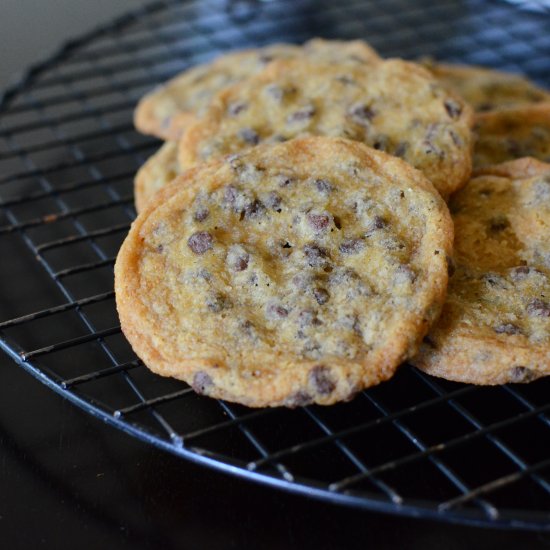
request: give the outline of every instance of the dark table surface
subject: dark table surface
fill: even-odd
[[[341,549],[367,548],[382,549],[527,549],[550,548],[550,534],[495,531],[442,523],[374,514],[367,511],[341,507],[272,489],[197,466],[138,441],[90,416],[48,389],[2,355],[0,362],[0,540],[3,548],[98,548],[169,549],[173,548],[254,549]]]
[[[290,548],[461,549],[485,549],[550,548],[550,534],[498,531],[383,515],[338,506],[275,490],[197,466],[138,441],[90,416],[52,392],[4,356],[0,354],[0,547],[13,549],[26,548],[239,548],[286,549]],[[65,38],[75,35],[127,9],[145,3],[135,0],[76,2],[72,0],[5,0],[0,21],[3,51],[0,61],[0,84],[4,87],[13,74],[29,63],[43,57]],[[14,251],[2,250],[2,262],[6,261]],[[0,281],[0,289],[9,288],[10,280]],[[30,303],[21,310],[33,311]],[[14,277],[8,270],[2,270],[7,277]]]

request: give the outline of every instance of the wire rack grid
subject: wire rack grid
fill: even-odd
[[[550,530],[550,421],[549,382],[545,379],[529,385],[480,388],[433,379],[405,364],[392,381],[359,394],[352,402],[331,407],[256,410],[197,396],[185,384],[153,375],[137,359],[121,333],[114,303],[112,267],[119,247],[134,217],[132,186],[134,172],[159,145],[155,139],[137,134],[132,127],[132,111],[141,94],[183,69],[225,51],[277,41],[301,42],[313,36],[368,39],[383,55],[413,58],[422,55],[525,72],[547,86],[550,52],[549,17],[522,12],[506,4],[479,0],[438,2],[394,0],[382,3],[278,0],[228,2],[217,0],[177,2],[169,0],[152,4],[65,45],[58,54],[31,69],[0,100],[0,238],[2,287],[0,345],[14,360],[47,385],[97,417],[148,442],[195,461],[282,488],[341,503],[394,513],[481,525]],[[31,300],[33,312],[20,311]]]

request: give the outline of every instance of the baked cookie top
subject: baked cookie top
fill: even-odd
[[[475,127],[476,141],[474,151],[474,169],[524,157],[532,157],[545,162],[550,162],[550,103],[539,104],[477,114],[475,120]]]
[[[163,189],[137,218],[118,255],[115,270],[115,291],[122,329],[139,357],[155,372],[184,380],[200,393],[252,406],[296,406],[310,403],[329,404],[352,397],[358,391],[390,377],[401,362],[415,353],[419,342],[441,309],[447,282],[447,258],[452,246],[452,223],[445,204],[427,179],[405,162],[352,141],[311,136],[272,146],[262,145],[250,151],[189,170]]]
[[[375,51],[363,41],[343,41],[315,39],[305,43],[303,47],[287,44],[276,44],[260,48],[234,52],[222,56],[210,62],[188,69],[143,97],[137,106],[134,118],[135,126],[140,132],[154,135],[165,140],[177,140],[185,129],[208,105],[214,94],[228,86],[260,71],[272,60],[293,58],[299,56],[310,56],[319,58],[331,63],[340,62],[364,63],[380,60]]]
[[[402,158],[423,172],[445,198],[468,179],[471,168],[470,148],[472,116],[471,109],[460,99],[444,89],[423,67],[400,60],[381,61],[367,67],[321,63],[302,60],[274,61],[264,72],[222,91],[213,101],[202,118],[188,129],[179,144],[179,162],[183,169],[207,160],[253,147],[259,143],[281,142],[302,135],[321,135],[353,139]]]
[[[213,94],[229,85],[261,70],[273,59],[295,57],[300,51],[300,47],[288,44],[275,44],[263,48],[238,51],[226,54],[210,62],[193,67],[176,76],[165,84],[158,87],[141,99],[134,114],[134,124],[139,131],[145,134],[151,134],[163,139],[177,140],[183,130],[209,102]]]
[[[429,60],[422,60],[422,64],[426,67],[444,84],[459,94],[477,111],[485,111],[520,106],[546,101],[550,101],[550,93],[536,85],[523,76],[482,67],[465,65],[439,63]]]
[[[174,142],[166,142],[141,166],[136,175],[134,182],[134,190],[135,206],[138,213],[142,211],[158,190],[170,183],[180,173],[179,164],[177,160],[177,144]]]
[[[478,384],[499,384],[511,382],[526,382],[550,373],[550,165],[531,160],[520,160],[487,169],[486,173],[471,180],[464,189],[453,196],[450,206],[455,226],[455,247],[456,271],[450,280],[447,299],[441,317],[421,346],[420,354],[411,362],[429,373],[453,380]]]

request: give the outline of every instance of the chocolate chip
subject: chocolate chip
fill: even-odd
[[[351,314],[347,314],[342,317],[338,319],[338,324],[344,328],[348,330],[352,330],[357,334],[361,335],[361,327],[359,319],[357,315]]]
[[[293,181],[292,178],[291,178],[287,176],[281,175],[277,177],[279,187],[286,187],[290,185]]]
[[[504,279],[500,276],[495,274],[490,273],[488,274],[483,274],[482,279],[486,281],[491,287],[501,288],[505,288],[506,287]]]
[[[380,240],[380,245],[388,250],[392,251],[403,250],[405,246],[403,242],[392,236],[388,236]]]
[[[164,245],[160,244],[156,247],[156,251],[159,253],[162,253],[164,250]]]
[[[371,223],[368,228],[367,234],[370,236],[373,232],[384,228],[387,226],[387,222],[380,216],[376,215]]]
[[[265,203],[267,207],[275,210],[279,208],[281,204],[281,197],[278,193],[274,192],[270,192],[266,199],[265,198]]]
[[[423,343],[424,343],[429,347],[433,349],[436,349],[436,345],[434,341],[428,336],[425,336],[423,339]]]
[[[256,337],[254,324],[249,320],[245,320],[239,323],[239,327],[243,333],[247,336],[254,339],[255,335]]]
[[[319,305],[323,305],[327,302],[328,302],[330,296],[328,292],[328,291],[323,288],[314,288],[313,291],[314,296],[316,300]]]
[[[527,266],[519,266],[514,268],[513,268],[511,272],[511,276],[512,280],[516,282],[524,280],[531,272],[533,270],[529,267]]]
[[[365,244],[363,240],[358,238],[351,238],[343,240],[339,247],[340,252],[344,254],[355,254],[359,252],[364,248]]]
[[[231,303],[229,299],[221,293],[217,292],[213,292],[207,297],[206,301],[206,305],[209,310],[214,313],[218,313],[225,309],[231,308]]]
[[[327,263],[328,253],[325,249],[314,244],[308,244],[304,246],[303,251],[306,257],[309,266],[314,267],[324,267]]]
[[[247,103],[241,101],[237,101],[232,103],[228,105],[227,111],[230,116],[235,116],[247,109],[248,105]]]
[[[198,278],[206,281],[210,281],[212,279],[212,275],[211,274],[207,269],[203,268],[199,268],[196,273],[196,277],[198,277]]]
[[[374,138],[372,147],[377,150],[384,151],[388,150],[389,139],[387,135],[381,134]]]
[[[336,387],[336,383],[328,367],[321,365],[317,365],[310,370],[309,377],[310,382],[318,393],[322,395],[327,395],[333,392]]]
[[[206,207],[202,206],[197,209],[194,214],[193,219],[198,222],[201,222],[205,220],[209,215],[209,209]]]
[[[327,194],[327,195],[333,191],[333,187],[331,183],[327,180],[323,179],[317,179],[313,182],[316,188],[320,193]]]
[[[248,254],[246,255],[242,255],[237,257],[234,262],[232,266],[233,270],[238,272],[246,270],[248,266],[249,260],[249,256]]]
[[[464,144],[464,142],[460,136],[453,130],[449,130],[449,135],[450,135],[453,142],[457,147],[462,147]]]
[[[325,214],[311,214],[311,213],[307,215],[307,221],[310,226],[317,232],[321,232],[327,228],[330,222],[329,216]]]
[[[313,399],[307,392],[302,391],[298,391],[287,398],[285,405],[290,408],[306,406],[312,403]]]
[[[224,202],[231,204],[235,203],[236,199],[238,195],[238,191],[234,186],[230,185],[225,187],[224,196]]]
[[[355,122],[363,125],[370,122],[374,118],[375,114],[371,107],[363,103],[355,103],[348,108],[348,114]]]
[[[304,328],[310,326],[317,326],[322,325],[322,321],[318,319],[316,312],[310,309],[305,309],[300,312],[298,316],[298,323],[300,327]]]
[[[291,123],[300,122],[304,121],[309,120],[315,115],[316,111],[315,107],[311,105],[308,105],[292,113],[287,116],[287,123]]]
[[[191,386],[193,390],[197,393],[202,395],[207,393],[209,389],[213,387],[213,381],[209,374],[203,371],[198,371],[200,372],[195,373]]]
[[[521,333],[521,329],[519,327],[512,323],[505,323],[497,326],[493,327],[493,330],[498,334],[506,334],[510,335],[519,334]]]
[[[528,314],[532,316],[541,317],[550,317],[550,304],[540,299],[535,299],[528,303],[526,309]]]
[[[440,158],[444,158],[445,154],[440,148],[436,146],[434,142],[434,138],[438,136],[440,124],[433,123],[428,126],[427,131],[425,137],[423,141],[424,151],[427,154],[434,154]]]
[[[491,231],[496,232],[500,232],[504,230],[510,226],[508,219],[503,215],[499,215],[489,220],[489,227]]]
[[[532,381],[535,377],[535,373],[530,369],[526,367],[522,366],[516,366],[511,369],[510,374],[512,382],[516,383],[527,382]]]
[[[273,303],[269,303],[266,309],[266,316],[270,319],[274,319],[276,320],[284,318],[288,316],[289,310],[279,304]]]
[[[257,218],[262,216],[265,212],[265,208],[261,201],[256,199],[246,205],[244,211],[244,216],[247,218]]]
[[[342,83],[342,84],[349,85],[356,85],[357,81],[347,75],[343,75],[335,78],[335,80]]]
[[[254,130],[250,128],[244,128],[238,131],[238,135],[242,140],[251,145],[256,145],[260,142],[260,137],[258,133]]]
[[[190,249],[196,254],[203,254],[207,251],[213,247],[213,239],[209,232],[201,231],[197,232],[190,236],[187,243]]]
[[[402,141],[397,144],[394,151],[394,155],[401,158],[404,157],[405,154],[409,146],[408,142],[404,141]]]
[[[450,117],[454,119],[459,118],[462,112],[462,106],[458,103],[453,100],[449,99],[444,102],[444,105],[447,112]]]

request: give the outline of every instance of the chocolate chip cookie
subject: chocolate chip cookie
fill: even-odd
[[[188,170],[158,194],[135,221],[119,253],[115,268],[116,301],[124,333],[143,362],[154,372],[186,381],[199,393],[252,406],[299,406],[311,403],[328,404],[351,398],[356,392],[390,378],[400,363],[415,353],[418,344],[440,311],[447,283],[447,258],[452,246],[452,222],[445,204],[425,176],[403,161],[353,141],[310,136],[274,145],[265,145]]]
[[[244,79],[260,71],[272,60],[293,58],[299,56],[320,58],[330,63],[363,63],[375,61],[379,59],[375,51],[363,41],[342,41],[314,39],[306,43],[303,48],[288,44],[276,44],[261,48],[235,52],[223,55],[211,62],[187,70],[145,96],[139,103],[134,116],[135,126],[140,132],[153,135],[166,140],[177,140],[185,129],[208,105],[213,95],[229,85]]]
[[[543,103],[539,104],[482,113],[476,115],[475,132],[477,138],[474,151],[474,169],[524,157],[532,157],[545,162],[550,162],[550,103]]]
[[[550,236],[550,165],[533,160],[522,159],[487,169],[453,197],[450,206],[455,225],[456,270],[449,283],[448,296],[440,319],[423,342],[419,355],[411,361],[426,372],[452,380],[477,384],[500,384],[512,382],[526,382],[550,374]]]
[[[400,60],[381,61],[367,66],[331,64],[301,59],[275,61],[261,73],[220,92],[202,117],[186,131],[179,144],[179,164],[184,168],[224,155],[241,151],[263,143],[283,142],[294,137],[306,135],[322,135],[356,140],[404,159],[424,173],[444,198],[460,187],[469,179],[471,168],[471,136],[472,114],[470,107],[442,86],[423,67]]]
[[[180,172],[179,165],[177,159],[177,146],[175,142],[166,142],[155,154],[151,156],[139,170],[136,175],[134,183],[134,190],[135,206],[138,213],[142,211],[159,189],[165,186],[173,180]]]
[[[459,94],[478,111],[486,111],[505,108],[528,105],[541,102],[550,101],[550,92],[540,88],[524,77],[519,75],[476,66],[447,64],[435,62],[425,58],[421,63],[427,68],[444,84]]]

